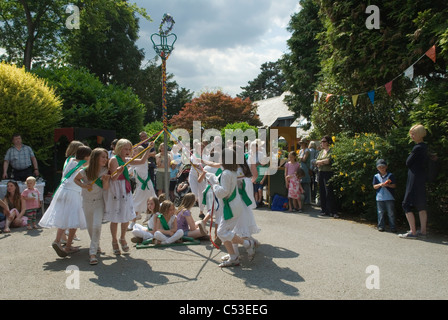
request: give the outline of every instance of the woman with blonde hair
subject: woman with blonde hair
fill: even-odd
[[[426,129],[420,124],[412,126],[409,132],[410,138],[416,143],[406,161],[406,165],[408,168],[407,182],[405,195],[402,204],[403,209],[411,230],[403,234],[399,234],[399,238],[410,239],[415,239],[419,236],[426,237],[427,212],[426,209],[426,174],[425,165],[428,159],[427,144],[422,141],[426,135]],[[421,227],[419,232],[417,233],[415,216],[412,210],[413,206],[419,213]]]

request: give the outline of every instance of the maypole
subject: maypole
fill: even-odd
[[[151,40],[155,50],[162,60],[162,115],[163,119],[164,141],[165,148],[164,149],[164,169],[165,173],[164,176],[165,194],[169,195],[169,164],[167,160],[168,158],[168,141],[167,118],[166,83],[166,61],[173,50],[173,46],[177,39],[177,37],[174,33],[170,33],[173,27],[175,22],[171,15],[165,13],[159,27],[159,33],[151,34]],[[154,40],[154,38],[159,37],[157,44]],[[167,44],[169,39],[172,44]]]

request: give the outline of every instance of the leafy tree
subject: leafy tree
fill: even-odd
[[[229,123],[240,122],[246,122],[250,125],[258,126],[262,125],[256,112],[257,106],[249,99],[234,98],[220,91],[215,92],[206,92],[201,94],[198,98],[194,98],[191,103],[187,103],[177,115],[173,116],[169,123],[176,128],[183,128],[192,131],[193,125],[193,121],[201,121],[203,127],[206,128],[220,129],[224,127]]]
[[[80,9],[80,30],[71,30],[67,43],[69,55],[69,60],[73,65],[85,67],[91,72],[98,76],[102,83],[106,84],[113,83],[131,86],[135,83],[135,75],[139,70],[144,57],[143,50],[136,47],[136,42],[138,38],[139,27],[137,13],[141,14],[145,19],[151,19],[144,10],[123,0],[80,0],[76,3]]]
[[[77,69],[69,67],[65,67],[57,69],[37,69],[33,71],[41,77],[46,79],[49,85],[55,88],[56,93],[60,96],[63,101],[62,111],[63,115],[61,126],[66,127],[82,127],[115,130],[118,137],[123,137],[132,140],[138,140],[138,133],[143,129],[143,120],[144,108],[137,96],[130,88],[124,88],[112,84],[108,85],[104,85],[97,77],[85,69]]]
[[[64,11],[67,5],[67,1],[59,0],[21,0],[17,1],[9,0],[0,0],[0,47],[5,48],[6,52],[0,59],[10,62],[16,63],[21,66],[25,66],[26,70],[30,70],[33,61],[39,61],[43,63],[49,63],[61,60],[61,43],[60,38],[65,30]]]
[[[61,110],[62,102],[56,95],[53,89],[47,86],[45,82],[21,68],[2,62],[0,68],[0,154],[4,155],[6,151],[11,145],[11,138],[14,133],[20,133],[23,138],[24,142],[32,147],[38,160],[46,163],[52,155],[54,129],[57,128],[61,119]]]
[[[294,113],[297,118],[304,116],[310,123],[313,99],[313,93],[318,83],[320,69],[320,59],[318,54],[319,46],[317,38],[317,34],[323,31],[323,26],[318,16],[319,7],[315,0],[301,0],[299,5],[303,8],[291,17],[288,28],[292,35],[287,42],[290,52],[285,55],[282,63],[282,67],[286,81],[285,90],[292,94],[285,96],[285,101],[290,109]]]
[[[146,108],[144,119],[144,123],[150,123],[162,119],[162,72],[161,65],[156,66],[157,59],[151,61],[142,69],[137,72],[136,76],[136,80],[132,87]],[[193,93],[184,88],[180,88],[176,81],[173,80],[174,75],[169,73],[167,75],[167,115],[168,119],[179,112],[186,103],[192,101]]]
[[[254,80],[250,81],[247,86],[240,88],[244,91],[236,96],[243,99],[248,98],[252,100],[252,101],[256,101],[274,97],[279,96],[283,93],[283,89],[285,81],[281,68],[281,60],[274,62],[266,62],[261,65],[261,72]]]

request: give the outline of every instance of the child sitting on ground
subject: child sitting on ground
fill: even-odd
[[[154,235],[155,226],[154,225],[155,218],[159,213],[160,205],[158,197],[150,197],[147,201],[147,212],[146,210],[147,217],[144,222],[148,221],[147,225],[146,227],[140,224],[134,224],[132,234],[135,236],[130,240],[134,243],[145,243],[148,239],[148,242],[153,239]]]
[[[177,230],[177,219],[175,213],[175,208],[173,202],[166,200],[161,203],[160,209],[160,214],[155,218],[154,238],[161,244],[170,244],[175,242],[181,239],[184,234],[183,230]]]
[[[177,217],[177,224],[178,230],[183,230],[184,235],[193,238],[199,238],[205,236],[207,236],[207,232],[205,228],[205,225],[203,221],[196,221],[196,223],[191,215],[190,209],[194,206],[196,200],[196,196],[192,193],[187,193],[184,197],[178,210]]]

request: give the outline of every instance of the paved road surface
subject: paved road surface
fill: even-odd
[[[431,235],[426,241],[400,239],[394,234],[386,232],[381,233],[371,226],[341,219],[319,218],[315,209],[310,209],[303,214],[263,210],[255,210],[255,218],[262,231],[255,236],[261,243],[254,260],[250,262],[244,257],[241,266],[224,269],[218,267],[219,259],[225,253],[214,248],[209,241],[202,241],[200,245],[181,246],[155,249],[137,249],[132,247],[129,255],[113,256],[108,222],[103,225],[101,246],[104,252],[97,266],[90,266],[88,262],[89,237],[86,230],[78,231],[80,251],[68,258],[59,258],[51,247],[56,229],[43,229],[28,231],[23,228],[14,230],[9,234],[0,234],[1,272],[0,299],[71,299],[92,300],[111,299],[242,300],[290,300],[339,299],[344,300],[373,299],[377,300],[390,299],[448,299],[448,237]],[[198,217],[198,207],[193,209],[193,216]],[[80,270],[70,272],[70,268]],[[131,237],[128,233],[128,244]]]

